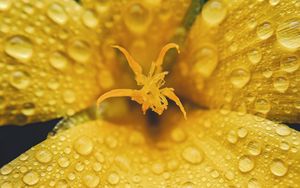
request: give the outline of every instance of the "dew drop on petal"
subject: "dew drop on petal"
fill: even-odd
[[[242,172],[247,172],[251,171],[254,167],[254,163],[253,160],[246,156],[242,156],[239,160],[238,165],[239,170]]]
[[[287,173],[288,169],[288,168],[284,163],[282,160],[278,159],[274,159],[271,163],[270,168],[271,172],[276,176],[283,176]]]
[[[67,58],[63,53],[59,52],[53,52],[55,53],[51,54],[49,59],[51,66],[58,70],[63,70],[67,67],[68,63],[68,59]]]
[[[83,181],[86,186],[90,188],[92,188],[97,187],[100,182],[100,178],[95,174],[91,173],[88,173],[83,176]]]
[[[280,64],[280,68],[284,71],[288,73],[292,73],[298,70],[300,66],[300,61],[298,57],[299,56],[293,55],[289,55],[291,56],[285,56],[282,58],[281,59]]]
[[[263,114],[267,114],[270,111],[271,107],[270,102],[265,99],[257,99],[255,102],[254,107],[255,105],[255,109],[258,113],[259,112]]]
[[[90,56],[91,58],[91,53],[90,46],[87,42],[80,40],[76,40],[72,42],[71,42],[68,48],[68,53],[74,60],[79,62],[84,63],[89,60]]]
[[[42,150],[37,151],[35,155],[36,158],[39,162],[44,163],[49,163],[52,159],[52,154],[49,150],[45,149],[40,149]]]
[[[252,64],[256,64],[260,62],[262,58],[262,54],[261,51],[257,50],[258,49],[254,49],[250,51],[249,51],[247,55],[249,60]]]
[[[40,178],[37,172],[33,171],[30,171],[26,173],[23,177],[23,182],[28,185],[34,185],[38,183],[39,182],[39,178]]]
[[[230,76],[230,80],[232,84],[235,88],[243,88],[250,80],[250,75],[249,71],[248,71],[244,69],[239,69],[241,68],[233,70]]]
[[[12,1],[10,0],[0,0],[0,11],[3,11],[9,9],[11,5]]]
[[[257,179],[253,178],[249,180],[247,186],[247,188],[261,188],[261,186]]]
[[[54,3],[50,5],[47,10],[47,14],[50,19],[56,23],[61,25],[65,24],[68,20],[69,17],[68,16],[66,12],[65,11],[64,7],[58,3]]]
[[[291,134],[291,132],[290,128],[289,128],[285,126],[281,125],[276,128],[276,133],[281,136],[287,136]]]
[[[200,152],[197,148],[191,146],[186,148],[185,148],[182,153],[182,155],[183,159],[192,164],[198,164],[202,162],[203,158],[202,154]]]
[[[247,149],[249,154],[254,156],[258,156],[261,152],[262,148],[261,149],[261,144],[258,142],[254,141],[250,141],[247,146]]]
[[[261,24],[262,25],[257,26],[257,30],[256,32],[258,37],[263,40],[267,39],[273,35],[274,31],[272,24],[269,22],[265,22]]]
[[[110,173],[108,176],[108,180],[107,178],[108,182],[112,185],[115,185],[119,183],[120,179],[119,175],[115,172]]]
[[[17,89],[23,89],[27,88],[30,84],[31,81],[28,73],[21,71],[14,71],[16,72],[12,72],[10,76],[10,80],[9,80],[11,85]]]
[[[208,1],[204,6],[202,12],[202,16],[203,18],[208,24],[213,25],[217,25],[221,23],[226,17],[227,13],[227,8],[225,3],[221,0],[210,0],[212,1]]]
[[[74,148],[79,154],[84,155],[89,155],[93,150],[93,141],[88,137],[84,137],[86,136],[82,137],[81,137],[76,140],[75,140],[74,144]]]
[[[17,35],[10,38],[6,41],[4,49],[6,53],[12,57],[13,57],[20,60],[27,60],[31,58],[33,54],[33,46],[31,40],[26,37],[19,35]]]
[[[300,19],[298,18],[294,18],[287,20],[280,24],[279,25],[276,32],[278,42],[283,46],[289,49],[296,49],[300,47]]]
[[[82,17],[82,20],[85,25],[86,26],[90,28],[95,28],[98,24],[99,21],[98,21],[97,17],[93,11],[91,10],[86,10]]]
[[[275,90],[281,93],[285,93],[288,88],[289,88],[289,84],[290,84],[288,79],[284,77],[279,77],[275,78],[273,82],[273,87],[274,85]]]

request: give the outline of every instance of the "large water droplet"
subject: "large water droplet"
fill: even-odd
[[[65,180],[59,180],[58,182],[57,180],[55,187],[58,188],[69,188],[68,182]]]
[[[300,65],[300,62],[298,56],[294,55],[289,55],[291,56],[286,56],[281,59],[281,63],[280,66],[283,71],[290,73],[292,73],[299,69]]]
[[[9,0],[0,0],[0,11],[3,11],[8,9],[8,7],[9,9],[13,1]]]
[[[217,65],[218,61],[218,56],[216,51],[213,45],[207,45],[197,50],[194,58],[196,62],[195,61],[194,67],[194,71],[202,76],[206,78],[210,77]]]
[[[221,23],[225,18],[227,14],[227,8],[225,3],[221,0],[209,0],[204,6],[202,12],[202,16],[204,20],[208,23],[212,25],[216,25]]]
[[[6,43],[5,44],[5,52],[9,55],[17,59],[22,60],[27,60],[31,58],[33,54],[33,46],[30,40],[26,37],[20,35],[16,35],[8,39]]]
[[[55,52],[50,56],[49,60],[51,65],[55,68],[59,70],[63,70],[67,67],[68,63],[68,59],[67,58],[63,53],[59,52]]]
[[[259,155],[261,153],[262,147],[261,149],[261,145],[260,143],[255,141],[252,141],[248,143],[247,148],[249,154],[255,156]]]
[[[45,149],[40,149],[42,150],[37,151],[35,155],[36,159],[40,162],[43,163],[47,163],[51,161],[52,159],[52,154],[49,150]]]
[[[273,35],[274,31],[272,24],[269,22],[265,22],[263,23],[257,27],[257,35],[259,38],[263,40],[267,39]]]
[[[90,59],[91,53],[90,46],[87,42],[80,40],[75,40],[70,44],[68,48],[68,52],[70,56],[71,57],[76,61],[84,63],[85,62]]]
[[[94,14],[96,13],[91,10],[86,10],[82,17],[83,22],[87,27],[91,28],[95,28],[98,24],[98,20],[96,15]]]
[[[57,3],[54,3],[52,4],[48,7],[47,14],[51,20],[52,20],[56,23],[61,25],[65,24],[68,20],[69,17],[68,16],[63,6]]]
[[[194,147],[190,146],[190,147],[185,148],[182,153],[182,155],[183,159],[184,159],[188,162],[192,164],[197,164],[201,163],[203,159],[202,155],[198,149]]]
[[[63,94],[63,98],[66,103],[70,104],[74,102],[75,102],[76,98],[76,97],[75,93],[71,90],[66,90]]]
[[[35,113],[35,104],[33,103],[24,103],[22,106],[22,107],[21,111],[23,115],[30,116],[34,115]]]
[[[257,99],[255,102],[254,106],[256,111],[262,113],[262,114],[266,114],[270,111],[271,107],[270,102],[265,99]]]
[[[82,137],[81,137],[77,139],[74,143],[74,148],[79,154],[84,155],[89,155],[93,150],[93,141],[88,137],[84,137],[86,136]]]
[[[257,179],[253,178],[249,180],[248,183],[247,187],[250,188],[261,188],[261,187]]]
[[[227,136],[227,140],[228,142],[233,144],[237,142],[238,141],[238,137],[236,131],[232,130],[228,132]]]
[[[282,125],[278,126],[276,129],[276,133],[281,136],[287,136],[291,134],[291,129],[286,126]]]
[[[279,92],[281,93],[285,93],[289,87],[289,80],[287,78],[283,77],[278,77],[274,79],[273,84],[274,88]]]
[[[13,169],[8,163],[7,165],[3,166],[0,171],[2,175],[7,175],[11,173]]]
[[[57,161],[60,167],[64,168],[68,167],[70,163],[68,159],[69,158],[63,157],[62,157],[57,160],[59,161]]]
[[[288,168],[284,163],[282,160],[278,159],[274,159],[271,164],[270,167],[271,172],[275,175],[278,176],[283,176],[287,173],[288,169]]]
[[[248,57],[249,61],[253,64],[256,64],[260,62],[262,58],[262,54],[261,51],[260,51],[256,49],[249,51],[247,55],[248,55]]]
[[[246,156],[242,156],[239,160],[238,167],[241,172],[247,172],[251,171],[254,167],[254,163],[253,160]]]
[[[232,84],[235,88],[239,88],[239,89],[244,87],[250,80],[250,75],[249,71],[248,71],[244,69],[236,69],[233,71],[232,72],[230,76],[230,80]]]
[[[28,87],[30,83],[29,73],[28,75],[26,72],[20,71],[14,71],[16,72],[12,72],[10,76],[10,84],[14,87],[18,89],[24,89]]]
[[[115,172],[110,173],[108,176],[108,180],[107,178],[108,182],[112,185],[115,185],[119,183],[120,179],[119,175]]]
[[[181,187],[182,188],[195,188],[195,184],[189,181],[184,183],[183,183]]]
[[[296,49],[300,47],[300,19],[298,18],[294,18],[287,20],[280,24],[277,29],[276,33],[278,42],[283,46],[290,49]]]
[[[33,171],[30,171],[26,173],[23,177],[23,182],[28,185],[34,185],[38,183],[39,181],[39,176],[37,172]]]
[[[88,174],[84,175],[83,179],[84,183],[87,187],[92,188],[97,187],[100,181],[100,179],[96,174],[90,173],[86,173]]]
[[[124,22],[128,29],[133,32],[139,34],[144,33],[148,27],[152,19],[152,17],[151,13],[143,4],[139,3],[132,3],[134,4],[129,4],[129,5],[124,13]]]

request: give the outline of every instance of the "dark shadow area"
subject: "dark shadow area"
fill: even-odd
[[[59,120],[53,120],[51,121],[39,123],[35,123],[24,126],[6,126],[0,127],[0,167],[8,163],[29,149],[33,146],[45,140],[49,132],[52,130]]]

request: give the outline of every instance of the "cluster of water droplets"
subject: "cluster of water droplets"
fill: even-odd
[[[169,127],[165,126],[161,131],[168,134],[155,141],[142,131],[143,125],[137,124],[123,126],[106,123],[101,120],[77,126],[49,137],[47,141],[33,148],[11,163],[1,168],[1,176],[0,183],[2,187],[34,186],[49,187],[71,187],[75,185],[84,187],[117,186],[134,187],[147,184],[154,186],[176,185],[180,187],[197,187],[197,185],[221,187],[225,185],[230,185],[250,187],[262,187],[267,182],[271,185],[294,185],[295,171],[299,162],[292,158],[299,150],[299,138],[295,132],[285,126],[277,124],[252,116],[241,116],[237,114],[212,114],[200,112],[195,116],[190,116],[190,120],[177,126]],[[172,116],[170,123],[178,122],[178,117]],[[263,178],[260,174],[264,174]]]
[[[106,67],[102,63],[98,53],[99,43],[95,34],[87,35],[96,24],[91,18],[96,19],[92,12],[83,10],[74,2],[69,4],[65,2],[39,1],[12,1],[0,0],[1,25],[0,33],[3,39],[2,42],[3,50],[0,63],[1,71],[0,114],[2,118],[1,124],[5,123],[24,124],[27,122],[44,120],[63,115],[71,115],[91,102],[98,94],[102,86],[99,82],[106,82],[106,88],[110,87],[114,84],[112,81],[108,83],[105,78],[111,78],[111,75]],[[101,77],[102,72],[105,72],[105,77],[100,80],[94,79],[97,76]],[[47,118],[42,114],[48,114]],[[98,72],[97,70],[107,70]]]

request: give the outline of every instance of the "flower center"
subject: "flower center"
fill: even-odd
[[[141,86],[141,89],[137,90],[127,89],[118,89],[112,90],[100,96],[97,101],[98,107],[102,102],[108,98],[117,97],[131,97],[132,100],[142,105],[142,110],[144,115],[149,108],[153,111],[160,115],[166,110],[168,106],[168,102],[167,98],[175,102],[180,109],[186,120],[186,112],[180,100],[176,95],[173,88],[163,87],[165,83],[164,79],[168,72],[162,72],[162,66],[164,58],[168,50],[172,48],[176,48],[179,54],[179,46],[173,43],[169,43],[163,47],[159,55],[157,60],[152,62],[148,75],[144,75],[142,72],[142,68],[134,59],[128,52],[127,50],[119,46],[112,46],[118,49],[123,53],[127,60],[130,67],[134,73],[136,82],[138,86]]]

